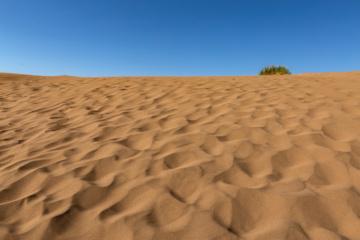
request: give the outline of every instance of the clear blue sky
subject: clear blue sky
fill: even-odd
[[[261,68],[271,64],[287,66],[293,73],[355,71],[360,71],[360,0],[234,0],[120,0],[116,1],[72,0],[0,0],[0,72],[5,72],[44,75],[103,76],[216,76],[257,75]]]

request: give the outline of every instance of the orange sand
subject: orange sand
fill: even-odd
[[[45,77],[0,73],[0,239],[39,240],[240,240],[331,240],[360,239],[360,72],[318,73],[287,76],[209,77],[127,77],[105,78]]]

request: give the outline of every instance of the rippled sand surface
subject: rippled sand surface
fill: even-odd
[[[340,73],[317,73],[286,76],[202,77],[124,77],[106,78],[46,77],[0,73],[0,239],[13,240],[220,240],[308,240],[360,240],[360,72]]]

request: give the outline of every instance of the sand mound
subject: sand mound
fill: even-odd
[[[311,240],[360,240],[360,72],[320,73],[282,76],[216,77],[159,77],[107,78],[43,77],[0,73],[0,239],[13,240],[116,240],[191,240],[258,240],[262,239]]]

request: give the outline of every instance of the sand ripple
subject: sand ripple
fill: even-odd
[[[360,93],[359,72],[304,74],[289,76],[216,77],[172,78],[99,78],[47,77],[7,74],[0,75],[0,239],[87,240],[108,239],[140,240],[191,239],[202,240],[319,239],[360,239]]]

